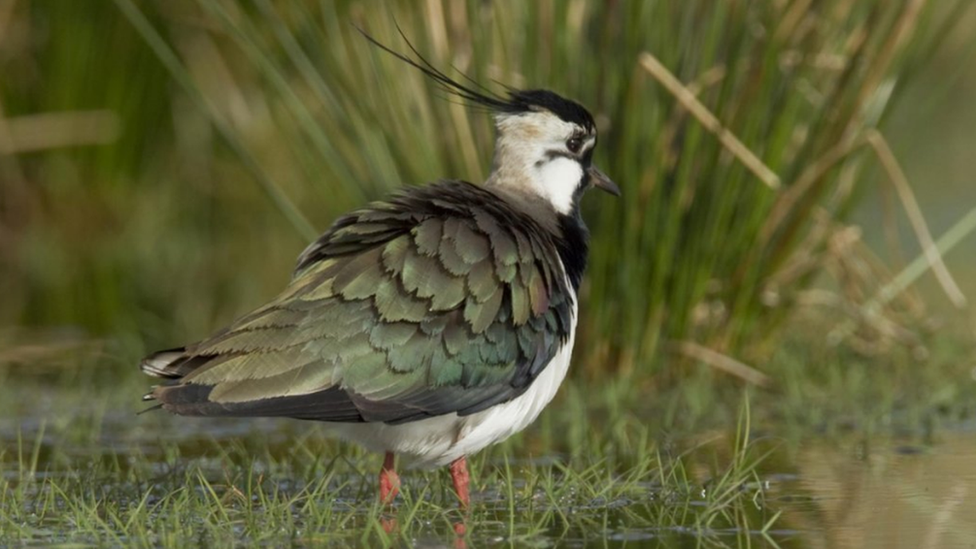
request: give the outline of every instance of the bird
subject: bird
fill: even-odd
[[[443,90],[493,115],[496,134],[491,172],[481,185],[450,178],[402,190],[340,217],[300,254],[290,282],[279,295],[197,343],[153,353],[139,363],[143,373],[164,379],[142,398],[179,416],[282,417],[325,422],[329,433],[385,456],[379,475],[379,500],[391,505],[400,488],[395,456],[407,457],[418,467],[448,466],[459,507],[471,506],[467,457],[528,427],[551,401],[568,372],[578,318],[579,292],[587,261],[589,233],[581,215],[581,198],[592,187],[620,197],[620,188],[592,162],[598,131],[592,114],[579,103],[546,89],[506,88],[504,93],[493,92],[469,79],[462,83],[439,70],[408,43],[415,57],[398,52],[363,32],[371,43],[422,72]]]

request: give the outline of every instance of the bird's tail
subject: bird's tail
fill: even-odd
[[[181,347],[167,350],[159,351],[152,354],[143,359],[140,364],[141,371],[151,376],[169,379],[178,379],[182,377],[187,373],[182,367],[186,360],[185,349]]]

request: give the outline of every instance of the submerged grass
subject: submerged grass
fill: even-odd
[[[327,440],[313,423],[273,421],[194,421],[157,414],[132,417],[111,394],[82,405],[66,386],[51,392],[56,400],[39,425],[23,422],[0,425],[0,544],[104,544],[134,546],[229,546],[239,544],[369,546],[452,541],[455,522],[465,522],[469,541],[522,547],[569,541],[592,544],[607,538],[677,540],[715,546],[738,546],[736,535],[755,538],[774,515],[763,503],[763,487],[754,470],[762,455],[749,440],[748,402],[743,406],[738,437],[679,445],[658,443],[654,427],[628,411],[607,416],[605,435],[577,426],[580,446],[570,449],[556,430],[566,430],[565,417],[584,418],[618,400],[620,387],[610,387],[585,401],[570,397],[561,404],[559,418],[471,461],[475,502],[466,518],[458,512],[445,471],[402,471],[404,489],[393,510],[376,503],[377,458]]]
[[[471,545],[495,544],[524,547],[565,543],[587,546],[791,546],[798,529],[814,528],[816,512],[783,521],[780,513],[805,491],[779,485],[800,472],[775,449],[808,446],[813,436],[842,439],[850,434],[863,443],[895,435],[907,446],[924,447],[946,435],[942,428],[976,416],[976,394],[961,381],[970,372],[956,360],[958,348],[932,358],[954,363],[920,370],[909,355],[885,365],[844,354],[812,355],[800,345],[774,357],[787,382],[768,390],[746,390],[725,386],[718,391],[703,369],[678,388],[666,391],[617,378],[598,383],[568,381],[556,401],[529,430],[472,458],[473,508],[465,520]],[[272,545],[439,545],[455,539],[453,525],[461,520],[445,471],[402,471],[403,491],[393,511],[376,505],[376,487],[380,458],[329,439],[321,424],[295,421],[180,418],[157,412],[136,416],[147,381],[135,373],[121,377],[84,367],[57,373],[8,372],[2,383],[8,396],[0,404],[0,544],[103,544],[149,546],[227,546],[245,543]],[[807,372],[810,362],[822,365],[819,377]]]

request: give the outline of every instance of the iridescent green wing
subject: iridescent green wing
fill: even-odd
[[[190,348],[171,367],[185,377],[157,389],[153,396],[177,414],[276,415],[331,421],[366,421],[403,422],[454,412],[467,415],[519,396],[549,362],[571,331],[572,299],[550,232],[488,191],[463,183],[446,183],[418,190],[343,218],[301,255],[292,284],[271,303],[244,317],[219,334]]]

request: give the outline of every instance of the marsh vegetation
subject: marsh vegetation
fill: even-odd
[[[548,87],[580,100],[596,114],[602,141],[596,161],[623,187],[624,201],[586,204],[593,241],[572,378],[534,428],[474,459],[475,504],[468,519],[470,546],[831,546],[972,544],[973,440],[973,318],[952,311],[976,291],[939,253],[970,242],[976,227],[976,195],[966,170],[911,163],[929,141],[966,151],[972,134],[942,129],[972,118],[971,97],[976,9],[967,1],[561,2],[294,2],[207,0],[15,1],[0,3],[0,385],[0,545],[410,545],[452,545],[457,511],[441,473],[412,473],[395,510],[380,508],[371,496],[379,458],[328,440],[321,425],[278,421],[184,421],[156,413],[137,415],[146,386],[133,364],[148,351],[198,339],[277,292],[303,246],[338,215],[400,187],[448,176],[480,182],[489,169],[492,132],[489,116],[449,101],[420,75],[366,44],[356,25],[403,51],[398,27],[429,61],[490,86]],[[941,187],[953,206],[945,217],[916,205]],[[895,532],[870,511],[880,501],[906,518]]]

